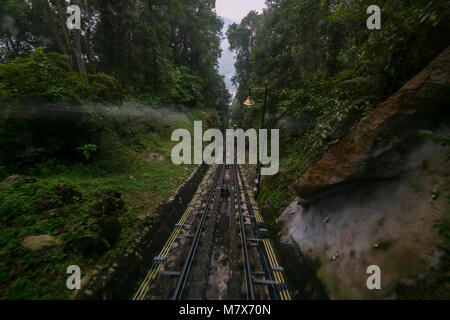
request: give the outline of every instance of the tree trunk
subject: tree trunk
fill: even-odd
[[[55,0],[56,3],[58,14],[59,19],[60,27],[63,32],[67,47],[69,52],[74,53],[69,36],[68,30],[67,29],[66,20],[64,19],[62,5],[60,1],[61,0]]]
[[[87,58],[87,62],[92,61],[91,41],[92,34],[91,32],[92,26],[92,22],[89,13],[89,2],[88,0],[84,0],[84,18],[86,22],[87,20],[87,27],[85,41],[85,47]]]
[[[59,48],[63,54],[68,54],[67,48],[64,45],[61,38],[55,21],[52,14],[50,6],[47,0],[43,1],[45,11],[53,34]]]
[[[86,75],[86,69],[82,56],[81,47],[81,43],[80,38],[81,30],[74,30],[75,34],[75,45],[76,43],[75,50],[75,54],[78,66],[79,72],[84,75]]]
[[[66,43],[69,51],[73,57],[75,57],[77,63],[77,67],[78,71],[82,74],[86,74],[86,70],[84,62],[82,58],[81,47],[81,42],[80,38],[81,30],[72,30],[75,34],[75,45],[73,45],[67,28],[66,21],[64,14],[66,8],[61,2],[61,0],[55,0],[58,12],[60,27],[63,32]],[[74,5],[79,5],[79,1],[74,1]],[[48,0],[44,1],[45,2]]]

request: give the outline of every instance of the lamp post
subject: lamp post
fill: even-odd
[[[267,100],[268,86],[268,81],[266,81],[265,87],[261,88],[262,87],[253,87],[253,88],[249,86],[249,94],[247,99],[243,104],[249,107],[250,107],[256,104],[255,103],[252,99],[251,96],[251,91],[260,91],[264,90],[264,100],[262,117],[261,128],[262,129],[264,128],[265,118]],[[259,144],[258,157],[257,170],[256,191],[255,199],[257,197],[258,197],[260,189],[261,179],[261,164],[260,157],[262,152],[261,151],[262,146],[260,145]]]

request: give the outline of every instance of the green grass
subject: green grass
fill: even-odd
[[[37,181],[30,183],[19,183],[0,192],[0,299],[70,299],[74,293],[66,288],[66,268],[70,265],[79,265],[83,274],[99,266],[108,269],[113,262],[132,242],[137,234],[155,218],[155,210],[159,204],[165,202],[190,173],[195,169],[193,165],[175,166],[170,159],[171,149],[175,143],[170,141],[170,134],[173,129],[183,127],[193,131],[193,120],[205,116],[204,112],[199,111],[186,115],[177,114],[170,116],[167,121],[155,123],[156,128],[152,132],[136,135],[131,141],[119,141],[119,153],[126,158],[124,167],[116,170],[104,170],[104,166],[99,167],[96,162],[64,164],[52,160],[25,171]],[[121,192],[127,208],[119,214],[122,230],[119,241],[104,252],[87,255],[75,252],[70,242],[78,237],[94,235],[97,231],[96,218],[93,214],[93,207],[96,201],[95,195],[111,189]],[[64,248],[60,250],[34,253],[22,247],[21,243],[26,236],[48,234],[56,237],[64,242]],[[61,182],[82,193],[81,199],[73,204],[62,203],[53,190]],[[48,199],[60,209],[56,215],[44,215],[36,208],[44,199]],[[149,162],[145,156],[146,152],[156,152],[164,155],[165,159],[159,162]],[[5,176],[17,173],[5,171]],[[104,161],[99,157],[99,162]]]
[[[297,138],[286,135],[280,139],[280,169],[277,175],[265,177],[263,181],[260,194],[258,198],[259,203],[274,209],[273,212],[278,212],[278,215],[265,217],[267,223],[272,224],[281,212],[291,201],[295,199],[297,195],[293,188],[297,179],[298,179],[312,166],[319,160],[326,150],[327,146],[322,143],[318,144],[313,143],[313,137],[308,135]]]

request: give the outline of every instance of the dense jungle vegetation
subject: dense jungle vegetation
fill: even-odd
[[[194,120],[203,120],[206,126],[220,127],[230,98],[217,68],[220,48],[222,22],[213,10],[215,1],[193,0],[106,1],[102,0],[69,1],[59,0],[0,0],[0,180],[7,178],[0,189],[0,297],[4,299],[30,299],[69,298],[71,293],[65,286],[66,266],[77,263],[86,274],[95,269],[109,268],[112,262],[145,226],[151,227],[156,218],[153,213],[159,204],[165,201],[192,171],[192,166],[174,166],[170,159],[172,130],[181,127],[192,129]],[[81,7],[81,30],[69,30],[65,24],[69,14],[65,11],[70,3]],[[46,250],[32,250],[24,244],[25,238],[31,246],[43,246]],[[32,238],[43,235],[48,238]]]
[[[222,24],[214,10],[215,0],[72,0],[0,0],[0,181],[4,181],[0,186],[0,299],[62,299],[75,297],[66,287],[66,267],[72,264],[79,265],[87,274],[107,269],[131,242],[138,231],[151,226],[158,219],[153,210],[169,196],[192,171],[193,166],[174,166],[170,159],[171,146],[170,135],[174,129],[182,127],[192,130],[194,120],[204,120],[204,127],[222,128],[230,100],[222,77],[217,72]],[[259,90],[251,93],[258,104],[251,108],[243,108],[242,103],[247,97],[249,87],[262,87],[268,80],[269,90],[265,128],[283,128],[280,147],[281,163],[279,175],[264,178],[259,200],[273,236],[277,233],[275,220],[286,205],[296,197],[293,184],[363,117],[429,64],[450,42],[450,13],[448,1],[432,0],[376,0],[267,0],[267,9],[262,13],[251,12],[238,24],[231,24],[226,36],[236,56],[236,75],[233,81],[240,86],[232,106],[234,122],[243,128],[260,128],[263,96]],[[382,30],[366,29],[367,7],[375,3],[382,8]],[[68,2],[81,7],[81,30],[69,30],[66,25]],[[450,244],[448,219],[439,223],[442,234]],[[421,132],[424,136],[447,146],[448,138]],[[431,288],[442,281],[442,274],[429,279]],[[433,173],[448,177],[448,172]]]
[[[267,0],[268,9],[261,14],[252,11],[238,24],[230,25],[227,35],[231,48],[237,56],[234,83],[239,85],[236,99],[232,105],[234,121],[244,128],[260,128],[264,95],[260,89],[251,92],[257,104],[249,109],[241,104],[248,96],[248,87],[263,87],[268,80],[269,88],[265,128],[281,128],[280,154],[280,174],[263,179],[261,192],[258,200],[265,210],[265,219],[271,226],[271,235],[276,234],[278,226],[275,221],[283,210],[298,195],[294,191],[295,182],[329,150],[363,117],[394,93],[423,69],[450,44],[449,29],[450,13],[448,1],[422,0],[415,1],[403,0],[394,1],[388,0],[373,1],[357,0]],[[447,253],[442,272],[430,278],[420,291],[403,297],[448,298],[448,290],[445,296],[440,296],[436,287],[445,282],[450,266]],[[381,30],[370,30],[366,27],[367,9],[373,3],[381,8]],[[437,223],[448,246],[450,232],[447,212],[447,218]],[[448,146],[448,137],[435,137],[428,131],[425,136]],[[450,204],[448,184],[448,171],[436,173],[447,181],[445,194]]]
[[[262,15],[252,11],[238,24],[231,25],[227,33],[231,48],[237,54],[235,83],[239,85],[237,97],[233,104],[233,117],[244,128],[260,128],[261,122],[263,95],[260,90],[252,93],[257,103],[254,108],[246,108],[241,104],[248,96],[248,87],[262,87],[268,80],[269,86],[266,122],[265,127],[284,127],[280,151],[282,155],[280,175],[265,179],[271,187],[263,190],[260,201],[270,200],[276,208],[281,208],[296,196],[286,188],[298,178],[327,151],[332,144],[347,132],[354,123],[372,110],[430,63],[450,42],[448,33],[450,12],[446,2],[429,0],[411,1],[378,1],[377,5],[382,9],[382,30],[369,30],[366,26],[368,1],[329,0],[325,1],[303,0],[268,0],[268,9]],[[269,179],[276,179],[277,183],[272,185]]]

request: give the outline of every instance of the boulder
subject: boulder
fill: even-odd
[[[82,195],[81,193],[70,187],[65,184],[59,184],[54,190],[54,191],[60,198],[64,203],[72,204],[81,199]]]
[[[4,179],[0,188],[0,190],[5,190],[9,187],[15,185],[20,182],[27,183],[32,183],[36,181],[37,180],[33,178],[29,178],[18,175],[12,175]]]
[[[326,194],[326,191],[353,181],[371,180],[383,178],[394,178],[411,169],[410,165],[417,165],[406,161],[404,154],[418,143],[420,139],[417,134],[417,130],[425,129],[434,130],[439,122],[439,110],[444,110],[448,105],[450,98],[450,46],[426,68],[406,84],[392,96],[359,122],[348,135],[339,141],[316,165],[311,168],[296,182],[296,190],[299,195],[307,200],[314,200],[317,194]]]
[[[399,289],[406,282],[419,292],[423,289],[422,280],[434,277],[435,271],[445,263],[442,247],[442,237],[436,228],[436,223],[448,210],[448,203],[439,194],[444,178],[429,173],[446,171],[448,149],[418,135],[417,130],[429,130],[438,136],[447,136],[450,132],[448,109],[450,90],[450,49],[446,49],[431,64],[365,117],[329,150],[318,163],[310,168],[294,185],[300,196],[288,206],[277,220],[280,225],[281,248],[286,247],[285,253],[291,260],[291,253],[298,249],[301,253],[298,260],[286,266],[286,273],[294,276],[307,260],[306,268],[311,266],[330,299],[392,299],[405,297]],[[382,290],[366,290],[367,266],[374,264],[382,269]]]
[[[21,243],[22,247],[26,248],[32,251],[37,251],[54,249],[60,247],[62,244],[62,242],[56,238],[52,236],[48,235],[37,235],[35,236],[29,236],[24,239]]]
[[[13,185],[19,181],[23,179],[23,177],[19,175],[12,175],[3,180],[3,184],[9,185],[7,186]]]
[[[143,157],[146,161],[151,162],[161,162],[165,160],[165,155],[157,152],[153,152],[149,150],[147,150],[143,153]]]

